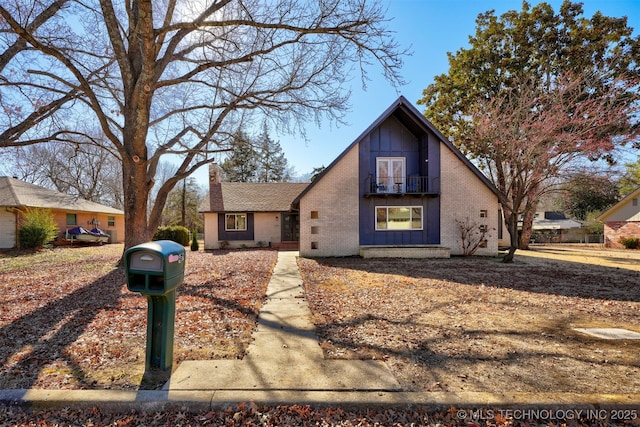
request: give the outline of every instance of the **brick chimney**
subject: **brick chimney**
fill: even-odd
[[[220,184],[221,182],[221,177],[222,173],[221,169],[217,163],[211,163],[209,166],[209,182],[211,187],[211,185]]]

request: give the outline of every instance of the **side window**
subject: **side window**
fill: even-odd
[[[77,216],[76,214],[68,213],[66,215],[66,225],[70,226],[74,226],[77,225]]]

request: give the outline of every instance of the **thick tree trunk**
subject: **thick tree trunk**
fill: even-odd
[[[125,223],[125,249],[150,240],[152,237],[150,233],[148,225],[147,214],[149,187],[147,180],[146,162],[138,157],[131,159],[123,159],[123,179],[124,201]]]

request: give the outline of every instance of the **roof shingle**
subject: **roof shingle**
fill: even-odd
[[[199,212],[285,212],[290,210],[292,201],[310,184],[306,183],[254,183],[224,182],[219,184],[212,184],[210,190],[210,197],[205,199],[200,207]]]
[[[0,206],[19,207],[30,207],[79,211],[123,215],[123,211],[67,194],[52,190],[22,181],[14,178],[4,176],[0,178]]]

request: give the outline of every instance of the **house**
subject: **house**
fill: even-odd
[[[60,238],[65,235],[66,230],[79,226],[90,229],[95,227],[99,227],[110,235],[110,242],[124,242],[124,212],[119,210],[63,193],[48,189],[13,178],[4,176],[0,178],[0,248],[5,249],[18,247],[18,230],[20,226],[20,213],[27,208],[43,208],[50,209],[61,232]]]
[[[204,249],[217,249],[223,247],[236,248],[246,246],[267,246],[298,249],[299,236],[299,220],[298,213],[291,209],[292,202],[306,187],[308,183],[261,183],[221,182],[219,166],[213,163],[210,167],[210,186],[209,197],[204,199],[198,210],[204,214]]]
[[[553,211],[541,211],[535,213],[532,225],[533,234],[532,239],[539,243],[552,243],[575,242],[580,242],[584,240],[585,232],[581,230],[582,226],[580,222],[567,218],[563,212]]]
[[[221,247],[219,242],[241,242],[246,245],[254,245],[260,242],[283,242],[290,238],[298,242],[301,256],[315,257],[360,255],[366,257],[444,257],[463,253],[460,234],[460,223],[471,224],[484,234],[477,254],[494,255],[498,252],[499,208],[496,190],[484,175],[413,106],[401,96],[354,141],[310,184],[261,184],[221,183],[215,170],[211,173],[210,198],[199,209],[205,213],[205,248]]]
[[[460,234],[460,223],[475,225],[486,233],[476,255],[496,255],[498,250],[499,206],[496,190],[487,178],[411,104],[402,96],[388,108],[295,199],[294,206],[300,212],[300,255],[305,256],[339,256],[360,255],[364,257],[440,257],[463,253]]]
[[[625,248],[620,242],[620,238],[640,238],[640,207],[639,203],[640,193],[640,187],[639,187],[601,215],[597,219],[604,223],[604,242],[606,247],[615,248]]]

